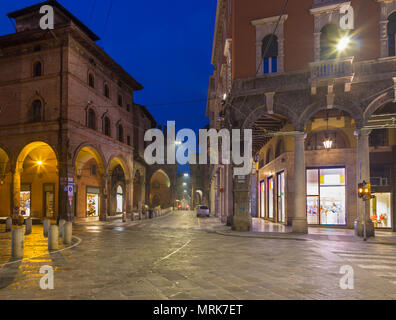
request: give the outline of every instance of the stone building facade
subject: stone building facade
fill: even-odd
[[[395,209],[396,166],[394,154],[396,147],[395,117],[396,59],[395,45],[396,23],[396,1],[369,1],[305,0],[290,2],[285,8],[283,1],[266,1],[250,0],[243,2],[232,0],[218,0],[212,63],[216,69],[210,80],[208,114],[213,128],[230,128],[253,129],[252,175],[241,182],[236,177],[227,181],[221,174],[217,184],[229,191],[224,204],[234,205],[234,210],[221,209],[224,216],[230,217],[243,216],[246,221],[252,216],[292,226],[295,232],[307,232],[308,225],[356,228],[361,235],[364,219],[370,235],[374,234],[374,227],[395,230]],[[357,183],[364,181],[371,182],[376,199],[365,203],[357,197]],[[340,9],[344,5],[353,7],[354,30],[342,30],[340,23],[342,16]],[[212,181],[217,179],[212,173]]]
[[[143,160],[144,142],[144,132],[158,125],[145,107],[134,103],[134,93],[144,88],[97,45],[97,36],[56,1],[46,1],[39,4],[8,14],[9,18],[15,20],[16,33],[0,37],[0,160],[0,216],[7,216],[16,210],[36,218],[63,218],[70,221],[75,217],[100,217],[103,221],[108,216],[123,212],[129,213],[141,211],[143,204],[149,204],[149,183],[152,173]],[[42,16],[39,11],[44,4],[54,7],[55,25],[54,30],[41,30],[38,22]]]

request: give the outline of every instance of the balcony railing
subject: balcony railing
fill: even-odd
[[[331,60],[325,60],[311,63],[310,66],[311,78],[311,82],[317,82],[326,81],[332,79],[336,80],[339,79],[343,79],[351,81],[354,75],[353,70],[353,63],[354,57],[350,57],[348,58],[343,58]]]

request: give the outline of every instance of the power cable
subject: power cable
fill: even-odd
[[[110,17],[111,11],[113,4],[113,0],[111,0],[109,8],[107,14],[105,22],[104,27],[102,38],[103,43],[104,43],[105,35],[105,34],[107,30],[108,22]]]
[[[97,0],[94,0],[93,4],[91,8],[90,17],[89,15],[88,25],[90,25],[92,20],[93,15],[96,5]]]

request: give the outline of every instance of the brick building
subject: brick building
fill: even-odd
[[[7,216],[16,208],[24,214],[37,218],[49,217],[53,218],[62,217],[70,221],[75,217],[99,217],[104,220],[107,216],[122,212],[130,213],[141,210],[142,206],[149,203],[149,181],[155,173],[143,160],[144,144],[144,132],[158,125],[145,107],[134,103],[134,93],[144,88],[95,43],[100,39],[95,34],[56,1],[45,2],[8,14],[9,18],[15,20],[16,33],[0,37],[0,160],[0,216]],[[39,11],[44,4],[54,7],[55,25],[54,30],[42,30],[39,26],[39,21],[42,16]],[[73,193],[67,191],[67,186],[74,186]]]
[[[295,232],[307,232],[308,225],[354,228],[355,220],[360,234],[365,211],[370,235],[375,228],[395,229],[396,147],[395,116],[396,58],[395,46],[396,24],[396,1],[371,1],[307,0],[291,1],[284,7],[285,1],[233,0],[218,0],[212,60],[216,70],[210,80],[207,112],[213,128],[237,128],[253,130],[253,171],[250,177],[244,180],[233,179],[230,165],[220,166],[212,171],[211,196],[212,210],[217,210],[224,221],[238,215],[249,224],[249,216],[258,217],[274,222],[292,226]],[[357,194],[357,183],[364,180],[371,183],[376,199],[363,205]],[[342,29],[340,22],[344,13],[340,9],[346,5],[352,5],[355,27],[351,30]]]

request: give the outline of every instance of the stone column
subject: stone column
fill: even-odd
[[[58,201],[58,217],[57,215],[58,220],[62,219],[68,222],[73,222],[73,214],[72,203],[69,202],[68,192],[66,188],[69,184],[69,180],[74,182],[74,168],[72,164],[68,163],[64,164],[60,163],[58,167],[59,180]],[[74,198],[74,193],[73,196]]]
[[[107,182],[108,179],[107,175],[103,175],[101,180],[100,193],[100,213],[99,217],[100,221],[106,221],[107,217],[108,207],[107,203],[108,191],[107,187],[108,181]]]
[[[13,215],[14,208],[18,208],[19,211],[20,205],[20,186],[21,188],[20,181],[20,172],[19,168],[15,168],[17,169],[12,173],[12,202],[11,207],[12,205],[11,211],[11,215]]]
[[[234,176],[234,213],[232,220],[232,229],[236,231],[240,231],[244,232],[251,231],[252,227],[252,218],[250,213],[251,201],[251,178],[249,174],[244,176]]]
[[[133,180],[131,179],[127,180],[126,181],[126,191],[125,202],[126,202],[124,211],[128,214],[132,214],[133,210]]]
[[[369,147],[369,136],[371,131],[361,129],[357,131],[357,177],[356,190],[357,188],[357,184],[365,181],[370,184],[370,170]],[[358,204],[357,207],[358,208],[356,224],[356,229],[355,231],[358,236],[363,236],[364,230],[364,223],[366,223],[366,233],[367,237],[374,237],[374,226],[370,218],[370,201],[364,201],[357,197]]]
[[[294,136],[295,143],[294,150],[294,215],[292,223],[292,228],[293,232],[298,233],[308,233],[307,221],[306,212],[306,178],[305,155],[305,147],[304,142],[305,136],[303,132]]]

